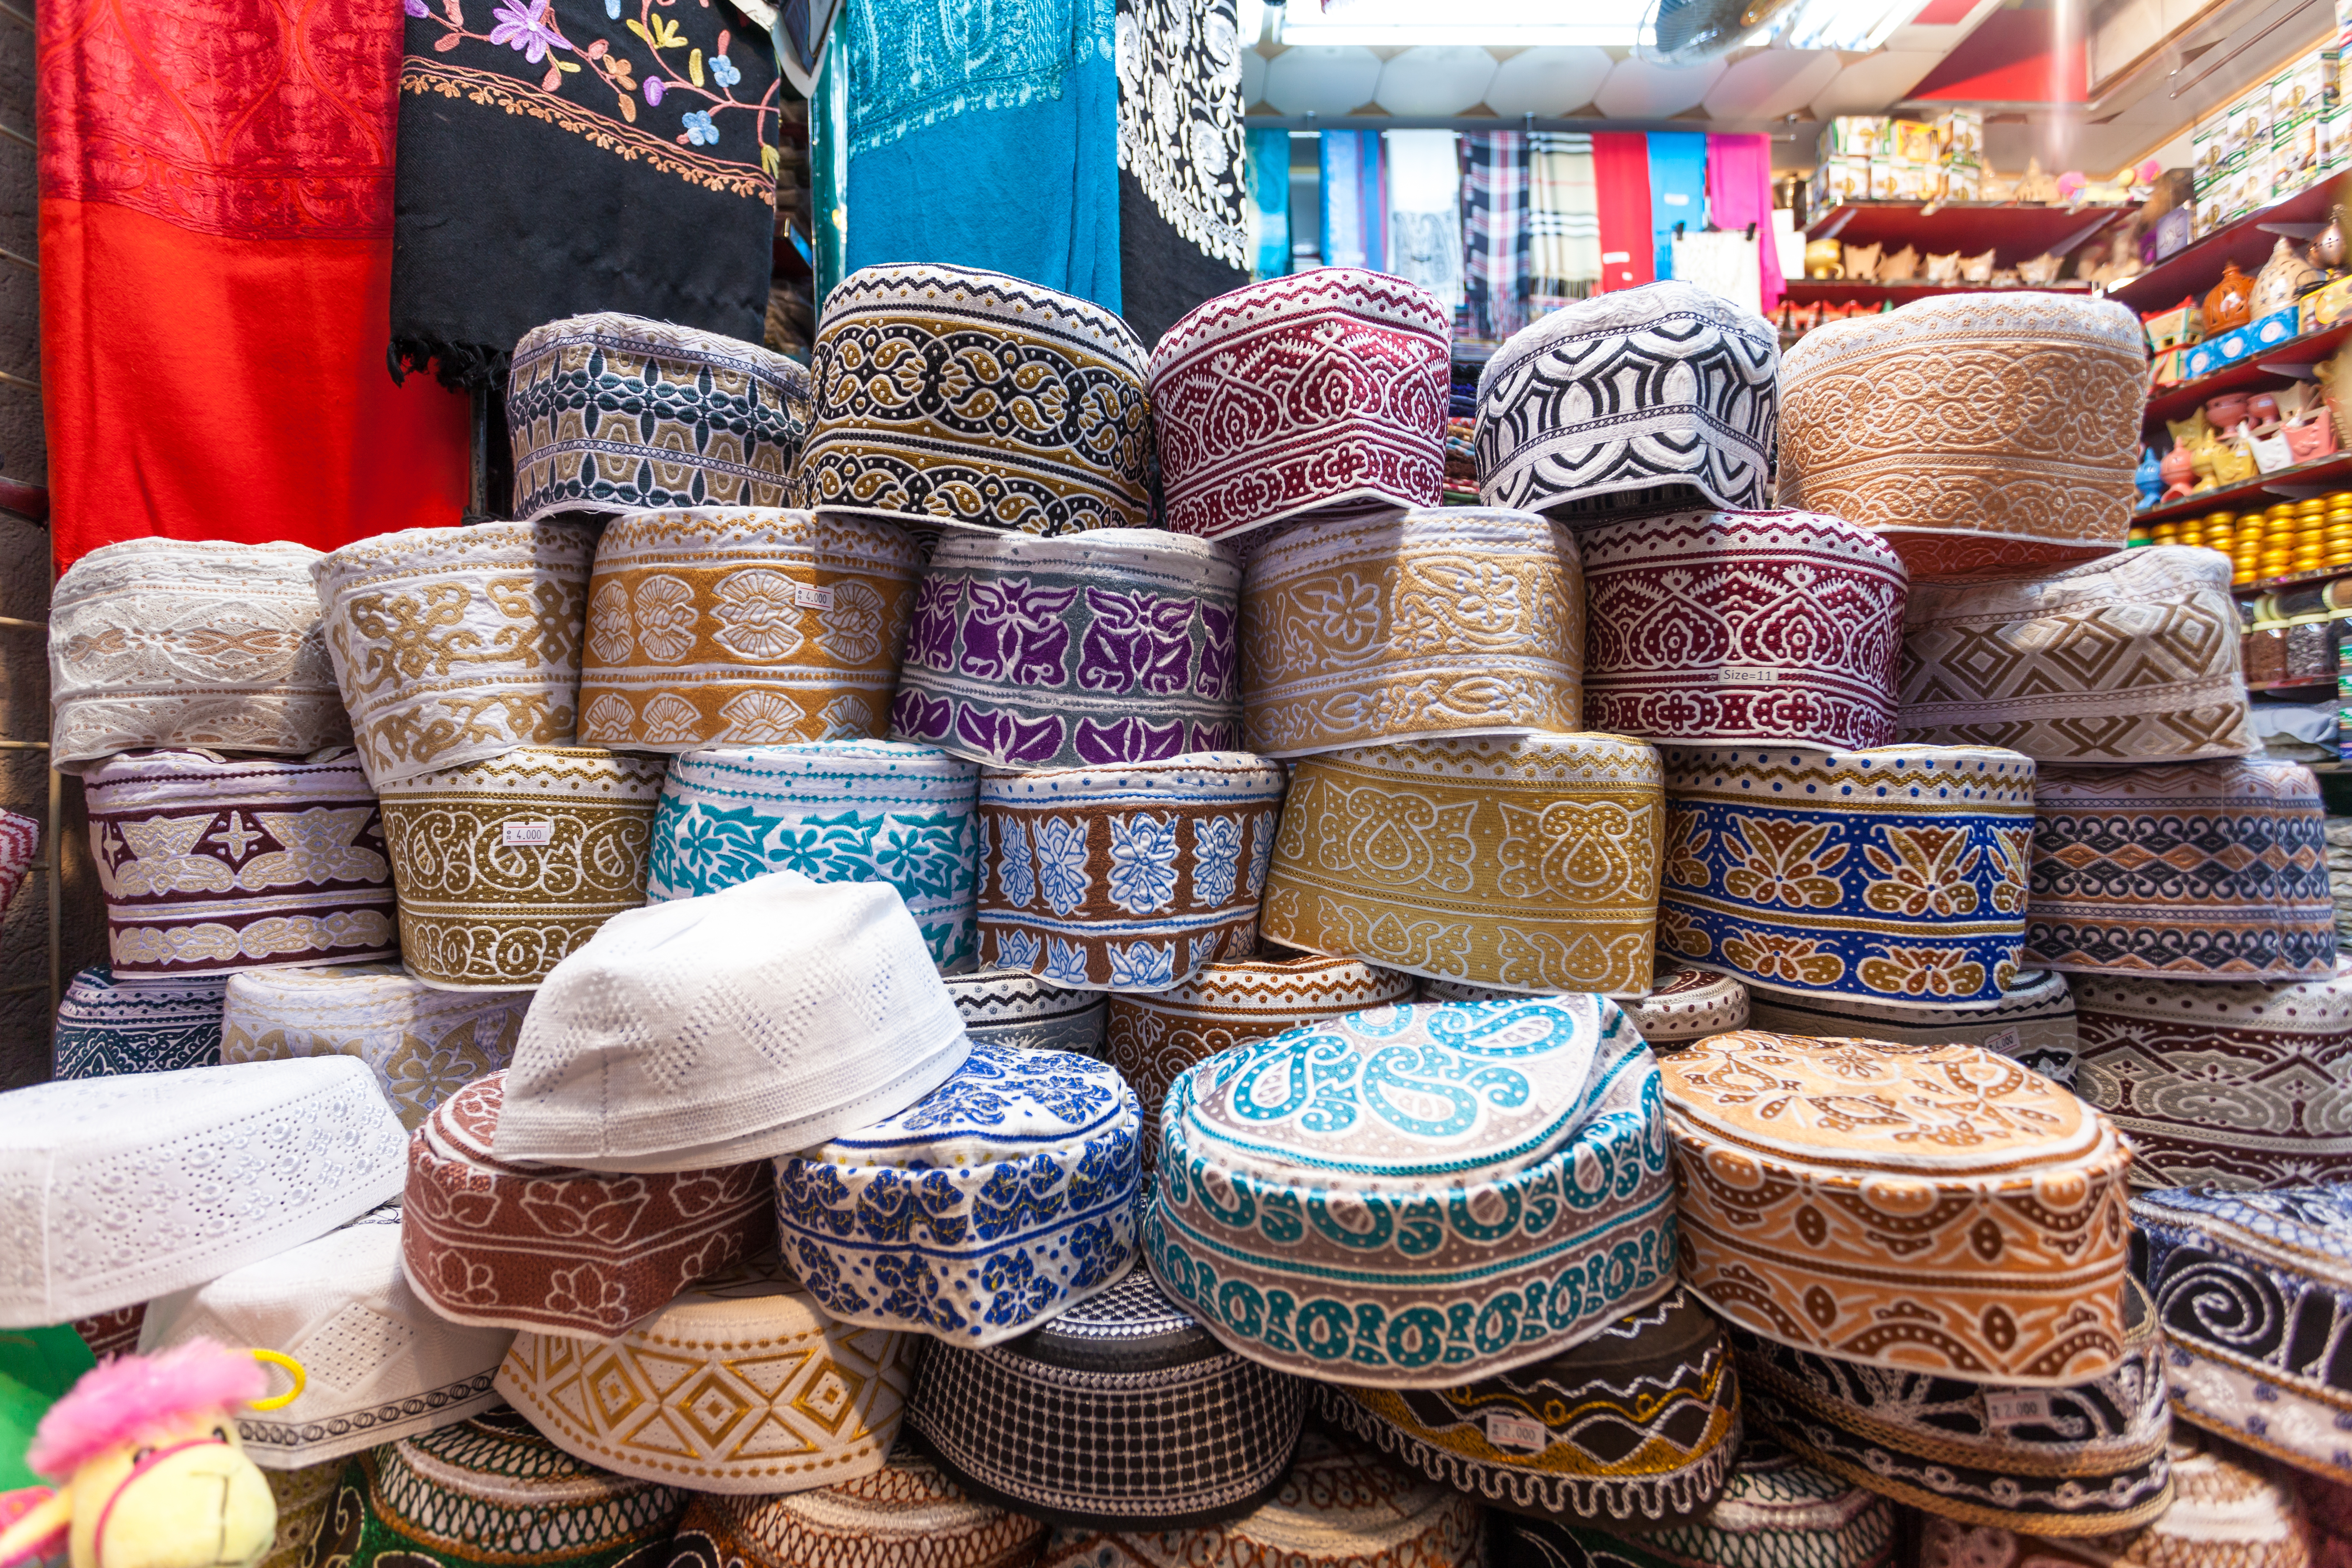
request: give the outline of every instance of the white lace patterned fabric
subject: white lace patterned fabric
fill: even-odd
[[[291,1470],[452,1425],[499,1402],[492,1379],[515,1334],[508,1329],[458,1325],[441,1319],[411,1289],[402,1270],[399,1207],[387,1205],[310,1242],[149,1304],[140,1336],[142,1354],[206,1337],[222,1343],[271,1349],[300,1362],[305,1376],[299,1395],[279,1410],[240,1412],[236,1424],[248,1456],[266,1468]],[[273,1368],[269,1395],[289,1392],[290,1374]]]
[[[44,1084],[0,1094],[0,1327],[34,1327],[112,1311],[204,1282],[311,1240],[402,1192],[407,1139],[366,1066],[337,1058],[205,1068]]]
[[[548,975],[524,1021],[494,1141],[498,1159],[607,1172],[671,1173],[793,1153],[907,1109],[950,1078],[971,1049],[961,1020],[898,893],[881,883],[816,884],[793,872],[776,872],[704,897],[667,901],[616,915]]]
[[[49,641],[53,763],[68,773],[124,750],[175,746],[299,754],[351,741],[351,729],[328,658],[310,569],[320,552],[287,542],[257,544],[142,538],[104,546],[80,558],[58,579],[52,595]]]

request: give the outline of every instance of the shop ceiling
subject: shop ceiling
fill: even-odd
[[[1816,121],[1838,115],[1979,103],[1988,108],[1987,154],[1995,169],[2022,169],[2031,155],[2050,168],[2106,173],[2160,149],[2199,115],[2216,110],[2335,32],[2334,0],[1928,0],[1916,16],[1874,52],[1751,48],[1703,66],[1673,69],[1640,60],[1622,44],[1494,42],[1298,43],[1302,32],[1270,23],[1244,55],[1244,97],[1253,123],[1364,128],[1450,125],[1466,129],[1515,121],[1549,128],[1619,128],[1774,132],[1776,166],[1811,167]]]

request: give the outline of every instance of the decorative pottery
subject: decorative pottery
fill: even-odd
[[[2231,392],[2218,395],[2203,405],[2206,421],[2214,430],[2227,434],[2247,420],[2248,400],[2246,394]]]
[[[2158,501],[2168,501],[2184,498],[2189,494],[2196,477],[2190,447],[2185,445],[2176,445],[2160,461],[2158,466],[2160,478],[2165,486]]]
[[[2302,294],[2326,281],[2323,274],[2297,251],[2291,241],[2284,237],[2277,238],[2273,252],[2255,279],[2251,306],[2252,315],[2258,319],[2293,305]]]
[[[2152,447],[2143,445],[2139,464],[2135,472],[2135,485],[2138,494],[2137,510],[2144,510],[2158,503],[2166,485],[2161,461]]]
[[[2334,423],[2324,407],[2320,411],[2295,421],[2283,422],[2280,434],[2287,443],[2291,458],[2296,463],[2308,462],[2334,453],[2338,446]]]
[[[2255,393],[2246,399],[2246,420],[2258,432],[2266,432],[2280,422],[2282,416],[2279,401],[2275,395],[2268,392]]]
[[[2342,221],[2341,205],[2331,207],[2328,224],[2313,241],[2309,258],[2315,265],[2332,276],[2341,271],[2345,265],[2347,250],[2347,238]]]
[[[2246,324],[2252,319],[2253,283],[2231,259],[2226,262],[2222,278],[2205,297],[2205,324],[2208,336],[2213,337]]]

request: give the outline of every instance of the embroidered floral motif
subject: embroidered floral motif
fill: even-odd
[[[1744,818],[1735,823],[1727,847],[1739,860],[1724,873],[1724,885],[1733,896],[1754,903],[1784,904],[1792,908],[1834,908],[1843,899],[1843,888],[1831,872],[1846,858],[1847,846],[1830,844],[1831,826],[1766,818]]]
[[[1751,931],[1727,939],[1723,945],[1726,959],[1743,972],[1763,980],[1778,980],[1816,987],[1834,984],[1846,973],[1843,961],[1815,940]]]
[[[1090,879],[1087,866],[1087,818],[1045,817],[1036,824],[1036,847],[1040,883],[1047,906],[1057,915],[1067,915],[1085,901]]]
[[[1871,990],[1893,995],[1941,998],[1967,998],[1983,990],[1987,975],[1983,965],[1970,960],[1964,950],[1891,945],[1885,946],[1884,957],[1865,957],[1857,966],[1857,975]]]
[[[1175,820],[1138,814],[1110,819],[1112,866],[1107,881],[1113,900],[1131,913],[1155,913],[1174,904],[1177,884],[1177,831]]]
[[[671,664],[682,658],[693,647],[695,627],[698,619],[692,587],[676,577],[656,574],[642,581],[636,588],[635,602],[639,642],[655,660]]]
[[[803,638],[793,579],[767,567],[732,573],[719,583],[712,615],[720,625],[714,640],[743,658],[766,661],[787,658],[800,647]],[[656,653],[656,658],[677,658]]]
[[[1864,900],[1872,910],[1916,917],[1929,913],[1949,917],[1972,913],[1979,903],[1976,888],[1966,879],[1979,862],[1981,851],[1969,847],[1968,829],[1959,826],[1945,827],[1888,826],[1881,830],[1885,846],[1864,846],[1864,857],[1884,877],[1867,883]]]

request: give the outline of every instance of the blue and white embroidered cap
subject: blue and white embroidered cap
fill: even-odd
[[[962,1022],[897,889],[875,883],[819,884],[781,870],[712,894],[650,905],[615,916],[548,974],[524,1020],[507,1079],[494,1147],[499,1160],[614,1173],[666,1173],[740,1163],[806,1148],[917,1104],[956,1072],[970,1047]]]
[[[898,889],[941,972],[972,969],[977,956],[978,766],[935,747],[856,739],[782,745],[709,747],[679,754],[669,764],[656,815],[648,866],[647,900],[656,902],[716,892],[772,870],[793,870],[821,883],[882,882]]]
[[[975,1349],[1006,1341],[1109,1287],[1135,1258],[1140,1192],[1140,1109],[1135,1094],[1110,1065],[1065,1052],[975,1044],[961,1068],[931,1096],[901,1112],[774,1164],[779,1230],[784,1255],[825,1312],[845,1322],[925,1333]]]
[[[1675,1288],[1675,1183],[1657,1065],[1629,1016],[1607,998],[1578,994],[1489,1002],[1403,1005],[1355,1013],[1220,1052],[1179,1075],[1163,1102],[1158,1183],[1145,1220],[1145,1253],[1160,1284],[1237,1352],[1278,1369],[1367,1387],[1447,1388],[1557,1355]]]
[[[131,984],[114,981],[108,966],[102,963],[80,970],[69,983],[57,1012],[53,1037],[54,1079],[63,1080],[218,1065],[221,1058],[227,973]]]

